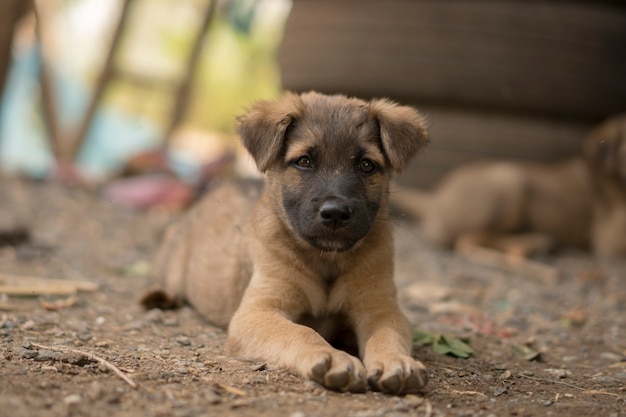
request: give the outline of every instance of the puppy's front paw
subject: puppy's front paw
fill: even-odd
[[[302,373],[311,379],[330,389],[343,392],[347,391],[352,392],[364,392],[367,388],[367,382],[365,368],[359,359],[344,352],[333,349],[327,350],[318,350],[302,356],[301,369],[304,368]]]
[[[423,364],[406,355],[389,355],[382,358],[374,360],[367,368],[368,378],[368,382],[373,389],[386,393],[393,394],[397,394],[408,393],[418,391],[424,387],[428,381],[427,371]]]

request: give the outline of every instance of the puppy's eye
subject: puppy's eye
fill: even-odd
[[[359,169],[364,173],[369,174],[373,173],[376,168],[376,165],[371,160],[367,159],[362,159],[359,164]]]
[[[294,162],[297,167],[302,168],[310,168],[312,167],[312,163],[310,158],[307,156],[301,156]]]

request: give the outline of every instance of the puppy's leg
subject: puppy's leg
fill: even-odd
[[[365,369],[359,359],[334,348],[313,329],[294,322],[295,316],[294,312],[307,303],[291,293],[266,295],[258,294],[248,291],[230,323],[226,348],[229,354],[264,361],[286,369],[296,374],[313,380],[330,389],[339,391],[362,392],[366,390],[367,386]],[[281,295],[285,297],[275,298]]]
[[[506,234],[480,233],[470,233],[459,236],[455,243],[455,249],[460,252],[466,251],[473,248],[480,247],[493,249],[514,258],[527,258],[539,255],[545,255],[552,251],[556,245],[555,241],[549,234],[536,232],[530,232],[528,233]]]
[[[397,305],[394,284],[390,282],[384,289],[382,284],[376,287],[376,293],[368,292],[366,296],[362,296],[353,303],[350,313],[354,320],[362,358],[367,371],[368,381],[372,388],[387,393],[398,394],[418,391],[427,384],[428,378],[426,369],[422,363],[411,358],[412,345],[411,327],[409,321],[402,313]]]

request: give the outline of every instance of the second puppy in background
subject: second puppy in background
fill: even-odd
[[[433,243],[447,247],[469,245],[487,247],[522,256],[526,256],[564,246],[588,247],[595,256],[602,258],[618,258],[626,256],[626,115],[609,120],[591,132],[584,142],[582,155],[559,163],[479,162],[460,167],[447,176],[431,194],[401,188],[392,193],[392,202],[403,211],[421,219],[424,236]]]

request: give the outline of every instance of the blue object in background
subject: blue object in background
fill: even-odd
[[[15,58],[5,86],[4,94],[0,101],[0,167],[4,172],[24,174],[36,178],[44,178],[53,167],[54,161],[47,138],[41,110],[39,79],[41,60],[38,48],[34,45]],[[95,180],[101,180],[120,169],[128,158],[135,154],[159,147],[159,133],[155,126],[148,122],[103,105],[96,113],[82,148],[77,157],[77,166],[86,177]],[[76,77],[53,69],[60,132],[73,132],[84,113],[90,97],[88,92]]]

